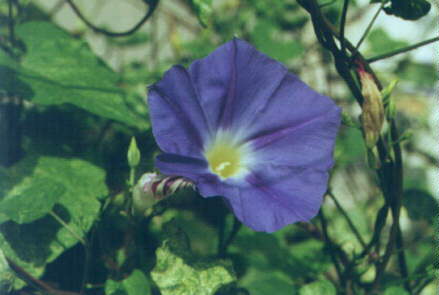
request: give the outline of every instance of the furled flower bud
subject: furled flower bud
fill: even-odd
[[[361,117],[366,144],[367,148],[373,148],[378,140],[383,125],[384,119],[384,110],[381,93],[378,88],[372,76],[368,73],[362,68],[360,68],[359,72],[362,89],[362,93],[364,100],[362,107],[363,109]]]
[[[133,194],[132,192],[133,200],[133,210],[141,216],[147,209],[152,207],[157,201],[150,189],[151,185],[158,179],[158,175],[155,173],[144,173],[141,177],[137,183],[133,188]]]
[[[173,194],[178,190],[184,188],[193,186],[193,183],[186,179],[182,177],[172,176],[167,177],[159,175],[156,173],[146,173],[142,175],[142,176],[134,187],[133,192],[133,203],[135,211],[142,214],[144,212],[149,208],[159,201]]]
[[[129,147],[127,155],[128,163],[131,168],[133,168],[137,167],[140,161],[140,157],[141,157],[139,149],[138,149],[135,137],[132,137]]]

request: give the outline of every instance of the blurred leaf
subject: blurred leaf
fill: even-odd
[[[151,294],[150,283],[146,276],[141,270],[135,269],[130,275],[130,276],[126,278],[122,281],[118,281],[108,280],[105,284],[105,295],[147,295]]]
[[[291,274],[300,275],[304,278],[315,277],[319,274],[324,273],[331,265],[328,253],[325,252],[325,247],[323,242],[311,239],[289,245],[288,249],[293,259],[290,263],[290,268],[293,272],[288,274],[295,277]]]
[[[85,42],[76,39],[51,23],[45,22],[28,22],[17,27],[17,35],[24,43],[26,47],[26,55],[22,58],[21,67],[15,67],[18,71],[17,75],[20,80],[30,85],[33,91],[31,98],[33,102],[45,105],[54,105],[69,103],[103,117],[116,120],[127,124],[131,126],[144,127],[139,125],[133,113],[127,108],[124,93],[117,85],[119,76],[109,68],[93,53]]]
[[[137,32],[133,34],[126,37],[116,38],[108,38],[108,41],[111,43],[121,47],[128,47],[140,45],[150,40],[149,34],[145,32]]]
[[[430,10],[431,4],[425,0],[391,0],[391,4],[389,7],[385,7],[384,10],[387,14],[392,15],[408,20],[416,20],[426,15]]]
[[[360,244],[350,228],[344,217],[340,214],[338,210],[333,211],[328,213],[331,219],[331,225],[328,230],[331,237],[339,243],[347,252],[351,253],[355,252],[357,253],[361,252],[362,248],[361,244]],[[370,218],[367,211],[363,206],[357,206],[349,207],[343,204],[341,197],[344,195],[340,195],[339,202],[341,202],[354,225],[362,237],[367,240],[371,237],[371,231],[368,222]],[[373,214],[376,214],[376,208],[372,209]],[[327,247],[325,250],[330,251]]]
[[[334,286],[330,281],[326,280],[320,280],[322,281],[317,281],[306,285],[301,288],[299,292],[300,295],[317,295],[315,294],[324,295],[333,295],[337,294],[336,290]]]
[[[201,260],[192,254],[186,234],[181,229],[176,226],[171,224],[166,227],[168,237],[156,251],[156,265],[151,273],[152,278],[158,286],[162,295],[183,295],[187,294],[208,295],[212,295],[222,287],[235,281],[235,275],[231,269],[231,265],[225,261],[219,260]]]
[[[423,219],[429,222],[433,222],[433,221],[437,216],[439,212],[438,207],[438,202],[428,193],[424,191],[416,189],[411,189],[404,191],[403,200],[403,204],[406,208],[408,212],[410,218],[415,220],[419,220]]]
[[[354,121],[352,117],[346,112],[342,112],[342,124],[347,126],[353,128],[361,129],[361,126],[359,122]]]
[[[402,287],[393,286],[385,289],[384,295],[409,295],[409,293]]]
[[[209,24],[212,13],[212,0],[188,0],[192,8],[196,14],[199,20],[200,24],[204,27],[205,27]]]
[[[412,61],[402,62],[398,67],[396,71],[398,72],[398,78],[402,80],[408,80],[414,83],[418,87],[422,87],[433,88],[435,84],[438,79],[438,73],[434,65],[430,63],[431,64],[423,63],[416,63]]]
[[[265,295],[269,294],[284,295],[289,295],[296,294],[296,288],[293,284],[291,279],[283,272],[274,270],[269,272],[259,270],[254,268],[250,268],[248,272],[240,281],[240,286],[242,286],[249,290],[251,295]]]
[[[9,94],[7,93],[12,93],[20,97],[25,98],[30,98],[33,94],[31,89],[28,85],[17,79],[17,75],[16,71],[17,65],[14,60],[7,55],[4,51],[0,50],[0,97]]]
[[[187,63],[191,62],[195,59],[207,57],[206,56],[216,49],[216,44],[212,40],[212,32],[207,29],[201,32],[198,37],[193,40],[182,43],[182,52],[185,57],[187,57]]]
[[[77,159],[68,159],[49,157],[42,157],[38,158],[28,157],[19,162],[8,170],[9,194],[15,195],[36,179],[49,179],[64,186],[65,191],[61,195],[53,210],[69,227],[73,231],[79,235],[84,236],[89,230],[98,216],[100,208],[99,198],[106,196],[108,192],[105,183],[105,174],[103,170],[87,162]],[[69,230],[65,228],[51,216],[48,215],[31,223],[21,224],[10,221],[0,225],[0,247],[7,257],[22,267],[32,275],[38,277],[42,276],[46,264],[52,261],[69,248],[75,245],[78,241]],[[17,279],[15,287],[18,288],[24,285]],[[32,207],[32,201],[26,205]]]
[[[329,258],[324,251],[323,244],[315,240],[308,240],[287,244],[283,237],[279,235],[254,232],[244,227],[239,233],[234,242],[230,247],[230,252],[236,255],[243,254],[244,264],[248,270],[240,280],[240,285],[248,289],[253,289],[253,283],[256,278],[262,274],[265,274],[265,281],[269,284],[267,288],[275,287],[267,282],[269,281],[278,282],[282,281],[282,290],[293,290],[293,285],[300,284],[309,279],[314,278],[319,274],[326,271],[330,264]]]
[[[436,254],[434,249],[435,243],[433,236],[434,228],[438,228],[436,226],[432,226],[429,231],[424,230],[419,233],[423,238],[416,240],[416,246],[409,250],[411,251],[406,251],[406,260],[409,273],[415,278],[423,277],[425,279],[436,277],[434,273],[434,268],[438,266],[439,259]]]
[[[408,45],[408,42],[395,39],[390,36],[383,28],[378,28],[371,31],[368,37],[368,44],[371,52],[376,55],[382,54],[404,47]]]
[[[10,268],[5,256],[4,255],[2,250],[0,247],[0,294],[9,294],[10,289],[13,284],[15,278],[15,274],[14,273]]]
[[[295,41],[291,40],[286,41],[276,37],[276,33],[277,27],[272,23],[268,21],[263,20],[259,20],[257,24],[253,30],[251,34],[251,39],[256,47],[261,51],[271,57],[275,59],[285,63],[290,59],[299,57],[304,51],[304,49],[300,41],[296,40]]]
[[[252,0],[247,0],[248,4],[252,6],[256,11],[256,15],[258,16],[259,20],[264,19],[271,21],[272,23],[280,26],[283,30],[291,32],[296,30],[300,30],[303,26],[308,20],[308,19],[297,2],[293,0],[278,1]]]
[[[336,141],[335,154],[336,163],[341,166],[356,163],[360,161],[364,161],[366,150],[361,131],[360,129],[349,127],[342,127],[341,131]]]
[[[411,189],[418,189],[422,191],[425,187],[426,188],[428,184],[427,179],[427,175],[426,170],[422,167],[414,167],[410,169],[406,169],[406,170],[404,174],[404,186]]]
[[[58,182],[54,181],[49,178],[37,176],[26,182],[21,183],[14,188],[13,192],[2,199],[0,203],[0,213],[5,215],[15,222],[20,224],[31,222],[44,216],[53,209],[52,208],[64,192],[65,190],[64,186]],[[7,220],[2,220],[3,222]]]
[[[191,212],[178,212],[175,218],[179,225],[183,227],[185,231],[190,238],[191,242],[191,248],[193,252],[199,255],[216,255],[218,240],[217,229],[208,224],[203,220]]]

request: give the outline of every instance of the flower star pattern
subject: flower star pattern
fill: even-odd
[[[222,196],[240,221],[256,231],[272,232],[297,221],[307,221],[317,214],[327,187],[328,173],[333,164],[332,155],[336,136],[341,120],[340,109],[331,99],[315,92],[278,62],[261,53],[245,41],[236,38],[221,46],[205,58],[194,61],[187,70],[181,66],[174,66],[164,74],[163,78],[149,88],[148,101],[154,137],[163,153],[156,158],[156,166],[163,174],[183,177],[192,181],[203,197]]]

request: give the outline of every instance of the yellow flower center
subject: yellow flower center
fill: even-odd
[[[221,178],[224,179],[234,176],[239,173],[242,167],[241,162],[241,152],[239,147],[222,142],[218,142],[213,145],[206,151],[205,156],[209,164],[210,170]]]

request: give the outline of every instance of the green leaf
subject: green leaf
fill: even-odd
[[[251,294],[263,295],[266,294],[296,294],[298,290],[296,286],[302,285],[304,281],[316,277],[321,273],[326,271],[330,265],[330,259],[323,250],[323,243],[315,240],[308,240],[287,244],[284,235],[286,234],[290,235],[292,231],[287,231],[282,235],[281,231],[274,234],[258,233],[244,227],[240,231],[234,242],[230,247],[229,252],[241,257],[242,263],[246,270],[244,274],[240,276],[239,285],[249,290]],[[239,264],[235,267],[239,270]],[[271,293],[270,289],[276,291]]]
[[[64,190],[53,210],[67,225],[69,229],[64,227],[49,214],[30,223],[21,224],[11,221],[0,224],[0,246],[6,256],[34,276],[39,277],[43,274],[46,264],[52,261],[65,251],[75,245],[78,241],[71,231],[82,237],[88,232],[98,216],[100,209],[100,203],[98,199],[107,195],[108,191],[105,182],[105,174],[102,169],[82,160],[76,159],[67,159],[51,157],[42,157],[38,158],[28,157],[7,170],[8,175],[0,187],[8,187],[7,195],[18,195],[23,188],[36,186],[43,179],[48,179],[63,186]],[[22,287],[23,283],[17,280],[16,288]],[[26,205],[32,208],[32,201]]]
[[[402,287],[393,286],[385,289],[384,295],[408,295],[409,293]]]
[[[431,8],[431,4],[425,0],[391,0],[391,4],[389,7],[385,7],[384,10],[387,14],[392,15],[408,20],[416,20],[424,16],[429,12]]]
[[[350,115],[346,112],[343,111],[342,114],[342,124],[347,126],[350,127],[360,129],[361,127],[361,126],[358,122],[354,121]]]
[[[271,57],[275,59],[285,63],[291,59],[299,57],[304,52],[304,48],[298,40],[284,40],[280,38],[276,38],[276,34],[279,30],[277,29],[276,25],[268,21],[263,20],[258,22],[251,34],[251,38],[255,46],[261,51]]]
[[[332,283],[330,281],[326,280],[320,280],[322,281],[317,281],[306,285],[301,288],[299,292],[300,295],[317,295],[315,294],[324,295],[335,295],[336,293],[336,289]]]
[[[212,295],[222,287],[235,281],[235,275],[231,269],[231,265],[225,261],[219,260],[202,260],[198,259],[192,254],[187,237],[183,231],[175,226],[168,226],[167,229],[169,238],[164,241],[161,247],[156,250],[157,263],[151,273],[153,279],[159,288],[162,295],[184,295],[188,294],[207,295]]]
[[[364,142],[362,133],[360,129],[349,127],[342,127],[339,136],[337,137],[335,151],[335,157],[337,164],[342,166],[357,163],[360,161],[364,161],[366,150]]]
[[[135,269],[128,277],[121,281],[117,281],[109,280],[105,283],[105,295],[147,295],[151,294],[150,283],[146,276],[141,270]]]
[[[398,79],[394,79],[381,91],[382,97],[382,98],[384,105],[387,105],[388,101],[389,103],[389,98],[390,98],[398,82]]]
[[[21,61],[21,65],[15,67],[17,78],[31,87],[32,93],[27,93],[26,97],[39,104],[46,105],[56,105],[68,103],[105,118],[116,120],[132,126],[145,127],[139,125],[142,120],[136,120],[134,113],[127,108],[124,91],[116,86],[120,77],[102,62],[91,50],[86,43],[71,36],[51,23],[45,22],[30,22],[17,26],[16,35],[24,42],[27,51]],[[0,66],[5,66],[4,62]]]
[[[31,222],[44,216],[51,211],[53,207],[65,190],[64,185],[45,177],[40,177],[36,177],[31,179],[14,188],[13,192],[1,200],[0,205],[0,213],[5,215],[15,222],[20,224]],[[32,207],[28,205],[32,203]]]
[[[438,202],[428,193],[424,191],[416,189],[411,189],[404,191],[403,199],[403,206],[407,209],[409,217],[414,220],[425,220],[431,223],[436,218],[439,212],[438,207]]]
[[[209,24],[212,13],[213,12],[212,7],[212,0],[188,0],[192,8],[196,14],[201,25],[205,27]]]
[[[185,56],[187,60],[191,60],[205,57],[211,53],[216,47],[216,42],[212,41],[213,32],[209,29],[205,29],[193,40],[182,42],[182,52],[184,56]]]
[[[250,268],[243,279],[240,281],[240,285],[244,287],[249,290],[251,295],[265,295],[269,294],[284,295],[288,295],[295,294],[296,288],[293,284],[291,279],[284,273],[280,271],[272,270],[268,272],[264,271],[254,268]]]
[[[8,93],[12,93],[20,97],[25,98],[30,98],[33,94],[30,86],[24,83],[17,78],[16,68],[18,67],[17,63],[4,52],[5,51],[0,50],[0,96],[4,96],[8,94]]]
[[[434,87],[435,84],[439,77],[436,69],[434,64],[428,63],[418,63],[411,61],[401,62],[396,71],[398,74],[398,78],[402,80],[410,81],[417,87],[421,87],[430,88]]]
[[[5,256],[4,255],[2,250],[0,247],[0,294],[10,294],[10,290],[14,282],[15,276],[14,272],[11,270]]]
[[[404,47],[408,45],[407,41],[403,41],[392,38],[383,28],[378,28],[371,31],[368,37],[368,43],[369,49],[373,55],[377,55],[382,54]]]

